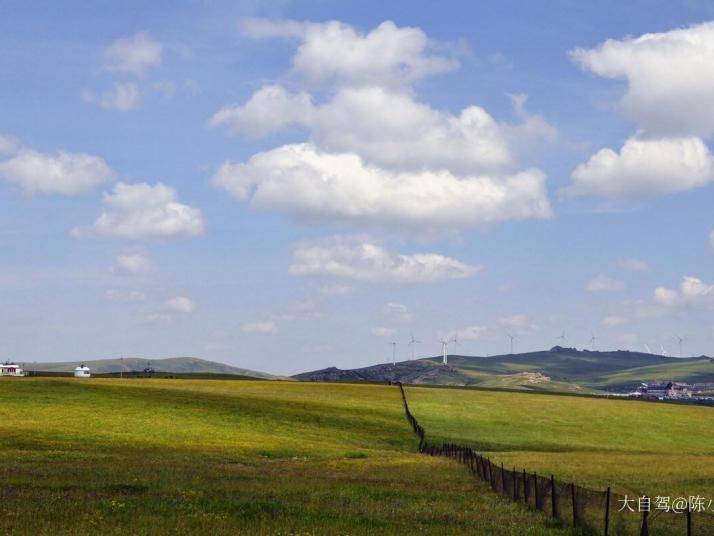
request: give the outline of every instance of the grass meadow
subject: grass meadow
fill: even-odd
[[[641,496],[681,496],[700,495],[714,499],[714,408],[628,400],[473,390],[405,387],[411,411],[424,427],[430,442],[449,441],[466,444],[508,467],[522,468],[597,489],[611,488],[620,493]]]
[[[251,534],[287,535],[292,534],[453,534],[512,535],[569,534],[568,530],[552,527],[544,517],[503,500],[466,474],[464,468],[448,460],[417,455],[416,441],[405,422],[398,389],[386,386],[261,381],[35,378],[0,378],[0,531],[4,534]],[[432,395],[441,400],[440,390],[423,391],[422,401]],[[436,421],[435,406],[430,407],[431,419]]]

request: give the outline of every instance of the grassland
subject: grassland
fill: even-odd
[[[524,468],[599,489],[609,486],[620,493],[677,496],[701,495],[714,499],[714,410],[708,407],[686,406],[647,402],[523,393],[492,392],[476,390],[409,387],[406,390],[411,410],[426,430],[430,442],[444,440],[467,444],[509,467]]]
[[[415,440],[405,423],[397,389],[385,386],[310,384],[292,382],[136,379],[36,378],[0,378],[0,531],[4,534],[405,534],[568,534],[565,530],[549,527],[543,517],[504,502],[468,476],[463,468],[447,460],[425,457],[415,453]]]

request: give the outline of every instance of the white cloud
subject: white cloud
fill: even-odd
[[[714,285],[704,283],[701,279],[690,276],[685,276],[682,281],[679,290],[662,287],[655,288],[654,299],[657,304],[668,307],[685,306],[714,308]]]
[[[147,253],[142,251],[130,251],[117,254],[115,262],[115,267],[111,270],[118,275],[139,275],[148,273],[153,270],[153,264]]]
[[[714,21],[685,28],[617,40],[611,39],[592,49],[575,49],[571,54],[574,61],[584,68],[602,77],[627,79],[628,89],[620,105],[627,115],[643,126],[648,134],[657,136],[708,135],[714,133],[714,71],[711,67],[714,63]]]
[[[607,327],[614,327],[623,325],[629,322],[627,318],[621,316],[615,315],[611,315],[604,318],[603,317],[602,324]]]
[[[209,127],[226,126],[230,133],[244,135],[252,137],[261,137],[278,131],[292,124],[309,124],[313,108],[310,95],[306,93],[290,94],[280,86],[268,85],[255,92],[248,102],[240,106],[228,106],[215,113],[209,121]]]
[[[20,150],[21,146],[20,141],[16,138],[12,136],[0,134],[0,156],[11,155],[16,153]]]
[[[589,195],[625,200],[655,197],[687,190],[707,184],[714,181],[714,158],[701,139],[693,137],[649,140],[633,137],[628,139],[618,154],[610,149],[603,149],[591,157],[587,163],[579,165],[572,174],[573,184],[560,192],[566,196]]]
[[[598,275],[590,280],[587,284],[587,290],[591,292],[614,291],[619,291],[623,290],[627,287],[623,281],[614,279],[603,275]]]
[[[411,321],[413,318],[413,314],[407,306],[403,304],[392,302],[388,302],[382,307],[382,311],[384,315],[397,320],[405,322]]]
[[[479,340],[492,331],[488,326],[476,325],[471,326],[463,327],[450,332],[443,338],[448,339],[453,339],[454,337],[458,340]]]
[[[344,296],[353,293],[355,289],[351,286],[340,284],[334,283],[321,286],[318,290],[319,293],[324,296]]]
[[[307,93],[291,94],[279,86],[267,86],[256,92],[245,105],[225,108],[214,115],[209,124],[213,126],[226,125],[231,133],[253,136],[261,136],[278,131],[291,124],[309,127],[313,144],[327,152],[336,153],[346,152],[359,154],[366,162],[391,169],[410,171],[448,169],[456,173],[472,173],[478,170],[491,170],[514,163],[506,138],[528,135],[518,127],[498,124],[482,107],[469,106],[457,116],[433,109],[426,105],[415,101],[410,94],[394,92],[381,87],[349,88],[340,90],[331,101],[315,107]],[[546,127],[525,127],[535,135]]]
[[[8,148],[17,151],[12,158],[0,162],[0,178],[18,184],[25,194],[58,194],[68,196],[86,194],[95,187],[112,179],[115,175],[113,171],[102,158],[82,153],[71,153],[60,151],[55,154],[42,153],[29,148],[20,148],[17,144],[11,147],[8,142]]]
[[[618,266],[623,269],[633,271],[646,271],[650,269],[649,264],[645,261],[639,259],[633,258],[623,258],[618,260]]]
[[[384,327],[375,327],[371,329],[371,333],[375,336],[382,337],[387,337],[392,336],[396,334],[396,330],[392,328]]]
[[[455,69],[459,63],[453,58],[429,53],[432,44],[421,29],[412,27],[398,27],[391,21],[384,22],[368,33],[361,32],[350,26],[337,21],[322,23],[303,23],[289,20],[277,21],[261,19],[249,19],[242,22],[243,33],[253,38],[283,37],[299,39],[300,44],[292,60],[294,71],[314,85],[319,85],[331,82],[353,85],[379,85],[400,86],[409,84],[421,78]]]
[[[301,220],[344,222],[372,225],[398,224],[414,228],[447,229],[481,227],[511,219],[548,218],[552,214],[545,186],[545,176],[538,170],[532,169],[502,178],[481,175],[458,178],[447,171],[400,173],[366,165],[358,155],[346,153],[338,154],[323,153],[308,143],[285,146],[255,155],[245,164],[224,163],[213,178],[215,184],[227,190],[239,199],[251,199],[252,205],[261,208],[281,209]]]
[[[124,290],[108,289],[105,293],[105,297],[108,301],[120,303],[131,303],[144,301],[146,297],[144,293],[134,290]]]
[[[161,43],[153,39],[145,32],[139,32],[131,36],[118,39],[104,50],[104,69],[111,71],[137,75],[141,75],[149,69],[160,65],[162,57],[163,47]]]
[[[279,332],[278,326],[272,321],[267,321],[263,322],[249,322],[241,324],[241,330],[246,333],[269,334],[275,334]]]
[[[537,325],[527,315],[521,314],[513,315],[499,318],[497,322],[500,327],[505,328],[513,332],[520,333],[524,333],[534,331],[538,329]]]
[[[419,283],[466,278],[474,275],[480,270],[480,266],[468,265],[452,258],[430,253],[404,255],[391,252],[379,245],[354,237],[335,237],[335,238],[314,243],[302,243],[294,250],[294,261],[289,270],[292,275],[303,276],[321,276],[376,283]]]
[[[164,308],[168,311],[185,314],[193,313],[196,309],[195,303],[190,299],[184,296],[176,296],[169,299],[164,303]]]
[[[82,98],[89,103],[97,104],[104,108],[120,111],[129,111],[138,107],[140,99],[139,89],[137,84],[133,82],[116,83],[113,88],[98,95],[92,92],[86,91],[82,93]]]
[[[125,239],[147,239],[186,235],[196,236],[203,232],[204,222],[200,210],[178,202],[178,196],[174,189],[159,183],[154,186],[144,183],[128,184],[120,182],[115,187],[112,193],[105,193],[103,197],[103,212],[89,229],[74,229],[73,236],[97,235]]]

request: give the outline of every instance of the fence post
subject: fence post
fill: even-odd
[[[557,502],[555,484],[554,476],[551,474],[551,503],[552,517],[557,519]]]
[[[518,488],[517,483],[516,470],[513,466],[512,475],[513,499],[515,503],[516,502],[518,501]]]
[[[524,493],[524,503],[528,505],[529,499],[529,489],[526,471],[524,467],[523,472]]]
[[[502,491],[505,495],[506,490],[505,479],[505,472],[503,462],[501,464],[501,475]]]
[[[606,493],[606,502],[604,526],[604,536],[608,536],[609,526],[610,503],[611,489],[612,488],[608,487]]]
[[[571,488],[572,511],[573,517],[573,527],[577,529],[577,506],[576,499],[575,486],[572,482],[570,486]]]
[[[691,502],[689,502],[686,514],[687,514],[687,536],[692,536],[692,515]]]
[[[640,536],[649,536],[648,524],[649,510],[650,509],[643,510],[642,525],[640,533]]]
[[[535,506],[536,510],[540,510],[541,508],[540,502],[539,500],[538,485],[538,481],[537,472],[534,472],[533,476],[534,478],[534,492]]]

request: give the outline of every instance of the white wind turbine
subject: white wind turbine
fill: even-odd
[[[411,333],[411,339],[409,343],[408,344],[411,349],[411,357],[413,361],[415,359],[414,350],[414,345],[420,343],[421,341],[415,339],[413,333]]]
[[[682,346],[685,339],[679,335],[676,335],[677,341],[678,339],[679,349],[679,356],[680,358],[683,357],[683,353]]]
[[[568,340],[566,336],[566,334],[565,330],[563,330],[561,335],[555,338],[558,340],[562,341],[563,344],[566,344]]]
[[[661,354],[662,356],[667,357],[669,356],[667,351],[665,349],[662,343],[660,343],[661,350]]]
[[[596,345],[597,337],[593,334],[595,333],[591,332],[591,337],[590,341],[592,350],[595,351],[596,349]]]
[[[397,365],[396,364],[396,347],[397,343],[395,342],[391,342],[387,344],[393,345],[392,346],[393,354],[393,366]]]
[[[513,355],[514,353],[514,341],[517,337],[517,335],[512,334],[508,333],[507,336],[510,340],[510,354]]]
[[[444,366],[448,364],[448,345],[453,342],[456,346],[458,343],[458,339],[456,334],[451,339],[441,338],[440,341],[442,345],[443,362]]]

